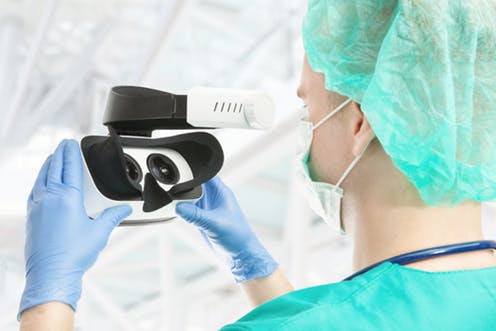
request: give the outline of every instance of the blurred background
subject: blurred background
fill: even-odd
[[[293,168],[297,138],[296,127],[300,102],[295,96],[303,55],[300,28],[307,0],[256,0],[246,1],[224,0],[0,0],[0,330],[15,330],[19,327],[15,318],[24,280],[23,246],[24,242],[25,202],[40,166],[62,138],[78,139],[89,134],[107,134],[101,122],[108,91],[114,85],[140,85],[181,94],[195,86],[206,86],[265,90],[273,95],[277,104],[276,125],[269,131],[219,130],[213,132],[223,144],[226,160],[221,176],[233,189],[250,223],[297,288],[337,281],[350,272],[350,242],[335,229],[327,226],[309,211],[294,181]],[[209,250],[196,230],[181,220],[167,224],[117,229],[96,264],[87,274],[76,320],[76,330],[214,330],[244,315],[249,309],[228,271]],[[484,205],[484,219],[487,236],[496,238],[493,205]],[[171,135],[179,132],[159,132],[153,136]]]

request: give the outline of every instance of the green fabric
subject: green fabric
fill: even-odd
[[[366,330],[396,330],[407,331],[430,330],[471,331],[496,330],[496,267],[490,268],[444,272],[426,272],[386,262],[364,274],[349,281],[298,290],[274,299],[258,307],[235,323],[224,327],[221,331],[246,330]]]
[[[488,201],[496,198],[496,0],[311,0],[303,24],[303,43],[309,62],[313,70],[324,74],[326,88],[353,99],[360,104],[375,133],[394,163],[416,187],[424,201],[431,205],[451,205],[465,200]]]

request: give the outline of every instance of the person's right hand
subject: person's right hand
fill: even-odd
[[[254,278],[260,278],[268,276],[276,270],[278,264],[266,250],[260,242],[249,225],[231,190],[221,181],[219,177],[215,177],[203,185],[203,197],[195,203],[189,202],[178,203],[176,207],[176,213],[188,222],[193,224],[198,228],[214,251],[226,253],[232,274],[238,283],[247,281]]]
[[[26,266],[26,282],[20,305],[18,319],[26,309],[48,302],[56,301],[68,304],[75,311],[81,292],[83,275],[95,262],[100,252],[106,245],[112,231],[132,211],[130,205],[120,205],[106,209],[94,220],[89,218],[84,208],[83,189],[83,170],[82,159],[78,143],[72,140],[64,140],[57,148],[54,154],[47,159],[40,172],[28,200],[26,230],[25,256]]]

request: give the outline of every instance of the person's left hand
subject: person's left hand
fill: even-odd
[[[240,207],[234,194],[227,185],[225,185],[219,177],[214,177],[203,185],[203,196],[196,203],[188,202],[182,202],[176,205],[176,213],[185,220],[198,228],[210,247],[217,253],[226,260],[236,281],[241,284],[255,278],[263,278],[272,274],[277,269],[278,264],[261,243],[247,221]]]
[[[82,160],[78,143],[73,140],[64,140],[59,145],[54,154],[47,159],[42,167],[28,200],[25,251],[26,273],[26,284],[21,300],[18,318],[28,308],[47,302],[56,301],[68,304],[75,310],[81,294],[82,276],[95,262],[100,252],[106,245],[112,230],[132,211],[129,205],[121,205],[104,210],[95,220],[89,218],[84,208]]]

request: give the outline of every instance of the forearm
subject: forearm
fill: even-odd
[[[281,270],[278,267],[273,273],[266,277],[260,278],[255,278],[240,284],[241,288],[245,295],[250,305],[254,308],[263,303],[281,295],[285,294],[294,290],[293,286],[290,283]]]
[[[49,302],[31,308],[24,311],[21,316],[20,325],[20,331],[70,331],[74,330],[74,312],[69,305],[59,302]]]

